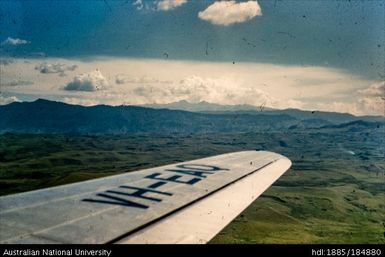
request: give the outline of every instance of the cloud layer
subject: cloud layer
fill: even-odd
[[[238,3],[233,0],[229,1],[217,1],[215,2],[204,10],[198,13],[198,17],[203,20],[210,22],[215,25],[219,25],[226,26],[236,23],[241,23],[249,20],[257,16],[262,15],[261,9],[257,1],[253,1],[243,2]]]
[[[46,73],[42,75],[34,69],[42,63],[37,59],[15,59],[14,63],[2,66],[2,82],[9,84],[1,89],[8,96],[14,95],[22,100],[45,98],[87,105],[103,104],[114,105],[133,105],[158,103],[163,104],[185,100],[196,103],[202,101],[225,105],[246,104],[276,108],[298,108],[310,110],[317,110],[347,112],[355,114],[377,114],[384,115],[384,94],[384,81],[373,81],[342,70],[327,67],[311,66],[297,66],[256,63],[209,62],[166,60],[111,58],[101,57],[85,61],[73,59],[46,58],[46,62],[50,64],[62,64],[55,71],[60,70],[64,67],[78,66],[76,71],[78,75],[72,77],[66,76],[57,76],[58,73]],[[17,86],[24,81],[29,81],[34,83],[27,86]],[[90,73],[96,66],[100,69]],[[67,70],[68,74],[74,73]]]
[[[109,85],[108,81],[107,80],[102,74],[99,70],[97,70],[92,72],[75,76],[73,80],[64,87],[64,90],[71,91],[89,91],[89,92],[106,89]]]

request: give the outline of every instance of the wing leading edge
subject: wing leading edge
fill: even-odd
[[[212,238],[261,194],[291,166],[290,160],[283,156],[275,153],[262,151],[242,151],[159,167],[41,190],[7,196],[0,198],[0,243],[121,243],[206,243]]]

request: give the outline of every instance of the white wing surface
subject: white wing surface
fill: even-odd
[[[30,243],[34,244],[61,243],[65,244],[118,243],[206,243],[228,224],[261,194],[291,166],[290,160],[283,156],[275,153],[262,151],[242,151],[133,172],[35,191],[0,197],[0,243],[26,244]]]

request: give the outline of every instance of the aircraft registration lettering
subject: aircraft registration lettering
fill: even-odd
[[[161,191],[155,189],[169,183],[176,183],[185,184],[191,186],[198,182],[219,171],[224,171],[229,169],[217,167],[217,166],[193,164],[183,164],[179,165],[176,165],[176,169],[164,169],[168,174],[156,172],[146,176],[144,178],[151,180],[156,180],[158,181],[143,188],[126,185],[122,185],[114,190],[107,190],[101,193],[95,195],[99,197],[99,199],[88,198],[82,199],[82,201],[89,202],[124,206],[127,207],[131,207],[145,209],[149,208],[149,205],[133,201],[132,198],[138,198],[146,200],[146,201],[161,202],[165,196],[171,197],[174,193]],[[171,175],[168,173],[178,173],[178,175]],[[130,189],[130,193],[126,191]],[[131,199],[127,199],[128,196]]]

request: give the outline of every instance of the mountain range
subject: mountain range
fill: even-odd
[[[87,107],[78,105],[72,105],[60,102],[39,99],[33,102],[16,102],[0,106],[0,133],[63,133],[86,134],[119,134],[142,133],[216,133],[280,131],[284,130],[341,129],[349,131],[353,128],[357,130],[374,129],[383,129],[385,125],[384,117],[371,116],[359,117],[348,114],[304,111],[295,109],[279,110],[268,109],[264,111],[256,107],[242,106],[221,106],[207,103],[195,104],[179,102],[179,106],[190,106],[189,111],[170,108],[166,106],[148,106],[144,107],[138,106],[114,106],[100,105]]]
[[[191,103],[185,100],[180,101],[166,104],[152,104],[140,105],[143,107],[161,109],[181,110],[185,111],[206,113],[219,114],[258,114],[281,115],[288,115],[301,120],[308,119],[319,119],[331,122],[332,123],[342,123],[351,122],[356,120],[375,121],[384,121],[384,116],[360,116],[358,117],[348,113],[317,111],[316,110],[310,111],[295,109],[275,109],[263,106],[243,105],[223,105],[211,103],[203,101],[196,103]]]

